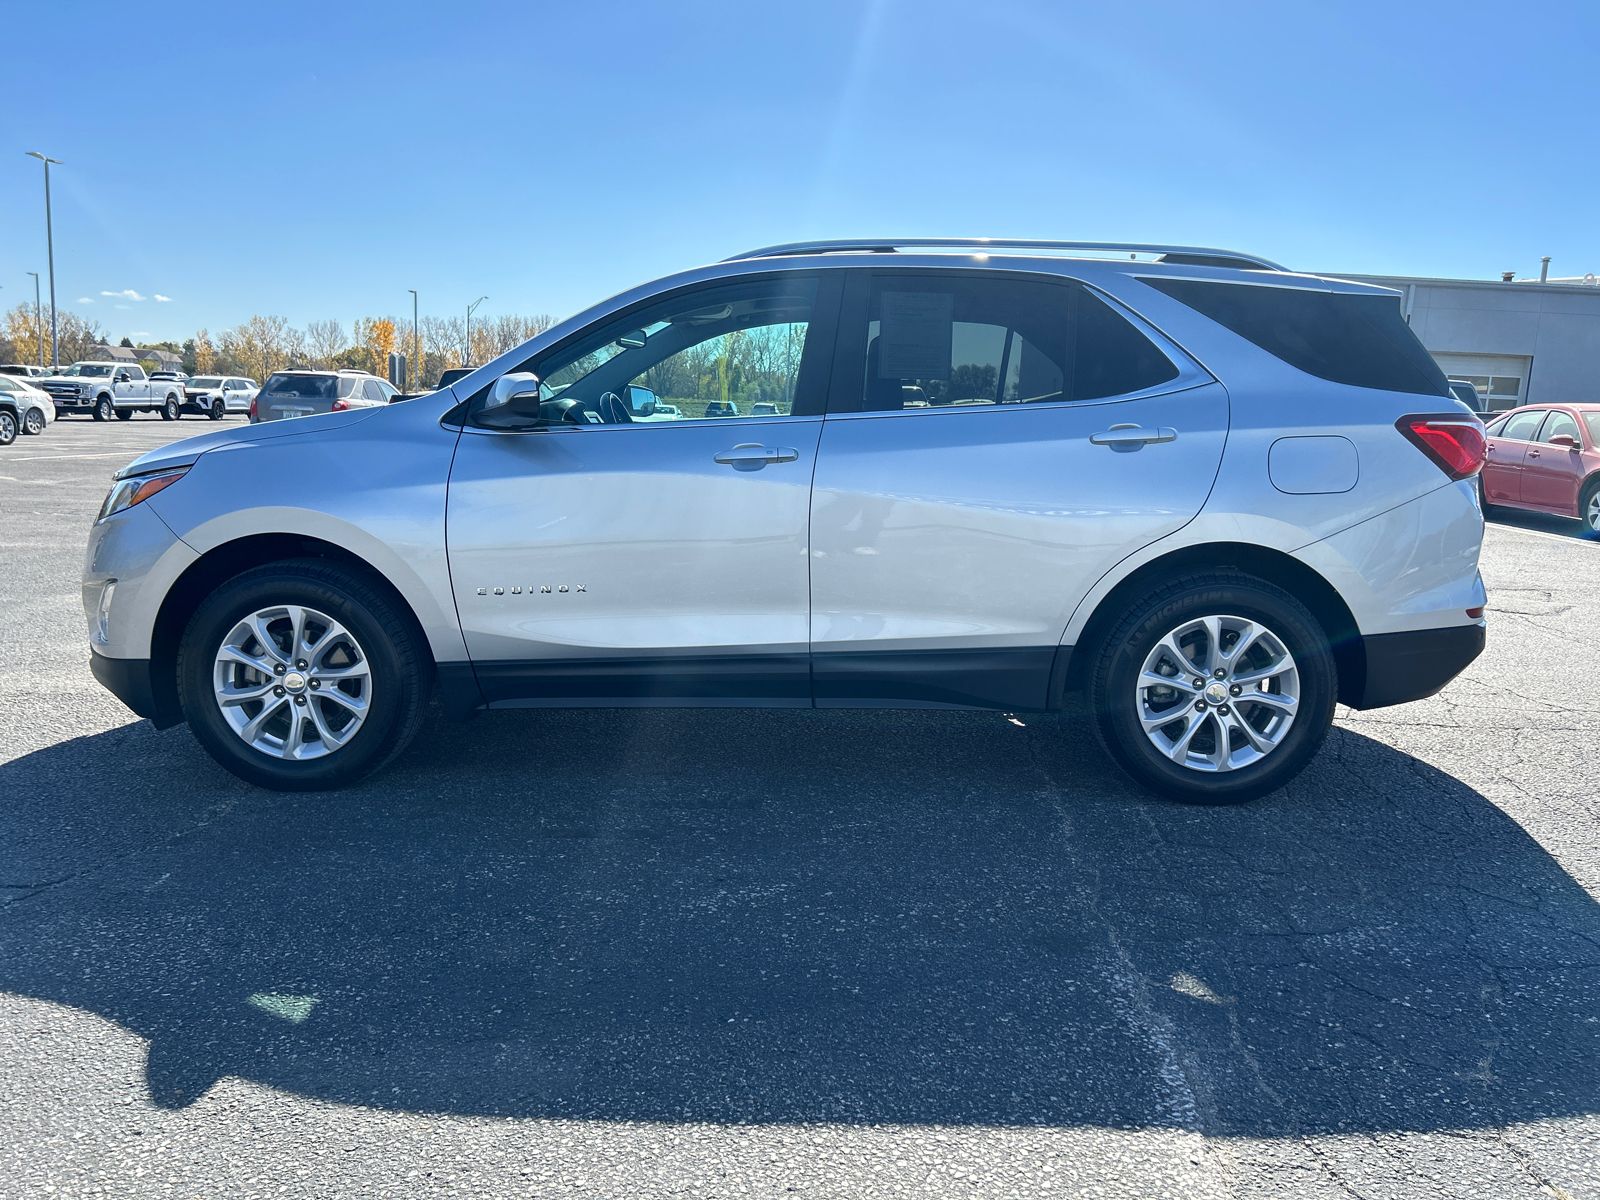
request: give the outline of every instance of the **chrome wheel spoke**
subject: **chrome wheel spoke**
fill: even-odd
[[[230,644],[225,644],[218,649],[217,659],[220,665],[224,660],[248,667],[270,678],[274,673],[275,662],[248,654],[238,647]]]
[[[1195,735],[1208,719],[1208,714],[1204,712],[1193,712],[1182,734],[1170,744],[1166,751],[1169,756],[1181,764],[1186,760],[1189,746]]]
[[[1147,704],[1143,706],[1140,716],[1141,723],[1148,734],[1189,716],[1194,710],[1194,701],[1191,699],[1185,703],[1160,712],[1152,711]]]
[[[286,697],[279,697],[268,701],[254,718],[250,719],[239,731],[239,735],[248,743],[254,745],[260,736],[263,727],[290,702]]]
[[[243,686],[229,685],[218,685],[215,690],[218,703],[224,707],[241,705],[254,700],[265,700],[276,685],[276,680],[269,677],[267,681],[257,684],[248,684]]]

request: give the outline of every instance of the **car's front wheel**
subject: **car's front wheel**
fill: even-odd
[[[115,409],[109,396],[100,396],[93,411],[94,420],[105,421],[110,420]]]
[[[245,781],[280,791],[322,790],[347,785],[382,767],[405,749],[418,730],[425,710],[428,657],[415,629],[369,581],[343,567],[321,560],[295,560],[258,567],[222,584],[196,611],[182,639],[177,670],[184,713],[197,738],[220,764]]]
[[[210,406],[208,415],[210,420],[214,421],[218,421],[222,420],[225,414],[225,407],[224,402],[220,399],[214,399]]]
[[[1580,516],[1584,523],[1585,534],[1591,538],[1600,538],[1600,477],[1586,482],[1580,497]]]
[[[18,424],[16,418],[10,411],[0,411],[0,446],[10,445],[17,438]]]
[[[1337,694],[1337,671],[1326,634],[1311,613],[1289,593],[1265,581],[1234,573],[1206,573],[1170,581],[1134,600],[1119,623],[1092,650],[1089,681],[1097,734],[1105,749],[1135,779],[1157,793],[1191,804],[1243,803],[1284,785],[1300,772],[1320,748],[1331,722]]]
[[[36,408],[30,408],[25,417],[23,423],[24,432],[31,435],[40,435],[44,431],[46,424],[43,412]]]

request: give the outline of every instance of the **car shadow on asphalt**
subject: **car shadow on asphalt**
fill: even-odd
[[[466,726],[437,724],[384,775],[340,794],[276,795],[246,787],[212,765],[182,728],[157,734],[146,722],[66,742],[0,766],[0,839],[11,900],[0,923],[0,987],[103,1015],[149,1040],[146,1084],[155,1103],[180,1108],[228,1074],[322,1100],[412,1111],[661,1121],[1180,1125],[1218,1134],[1455,1129],[1600,1110],[1600,906],[1500,808],[1447,774],[1344,728],[1292,788],[1242,808],[1194,809],[1152,800],[1108,766],[1081,723],[1062,718],[950,712],[598,711],[494,714]]]

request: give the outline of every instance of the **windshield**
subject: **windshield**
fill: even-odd
[[[269,379],[262,391],[265,395],[284,396],[311,399],[335,399],[338,377],[321,375],[276,375]]]
[[[100,377],[109,377],[113,369],[111,365],[107,364],[77,363],[63,370],[61,374],[65,376]]]
[[[194,377],[187,381],[188,385],[197,388],[211,388],[220,387],[223,380],[219,377]]]

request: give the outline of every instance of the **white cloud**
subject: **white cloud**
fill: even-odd
[[[77,303],[82,304],[93,304],[94,300],[91,298],[86,296],[78,299]]]
[[[155,293],[154,298],[157,302],[172,302],[170,297]]]
[[[133,331],[127,336],[134,337],[150,336],[150,331]]]
[[[124,298],[135,301],[142,301],[146,298],[133,289],[127,289],[120,291],[102,291],[100,294],[105,297],[115,297]]]

